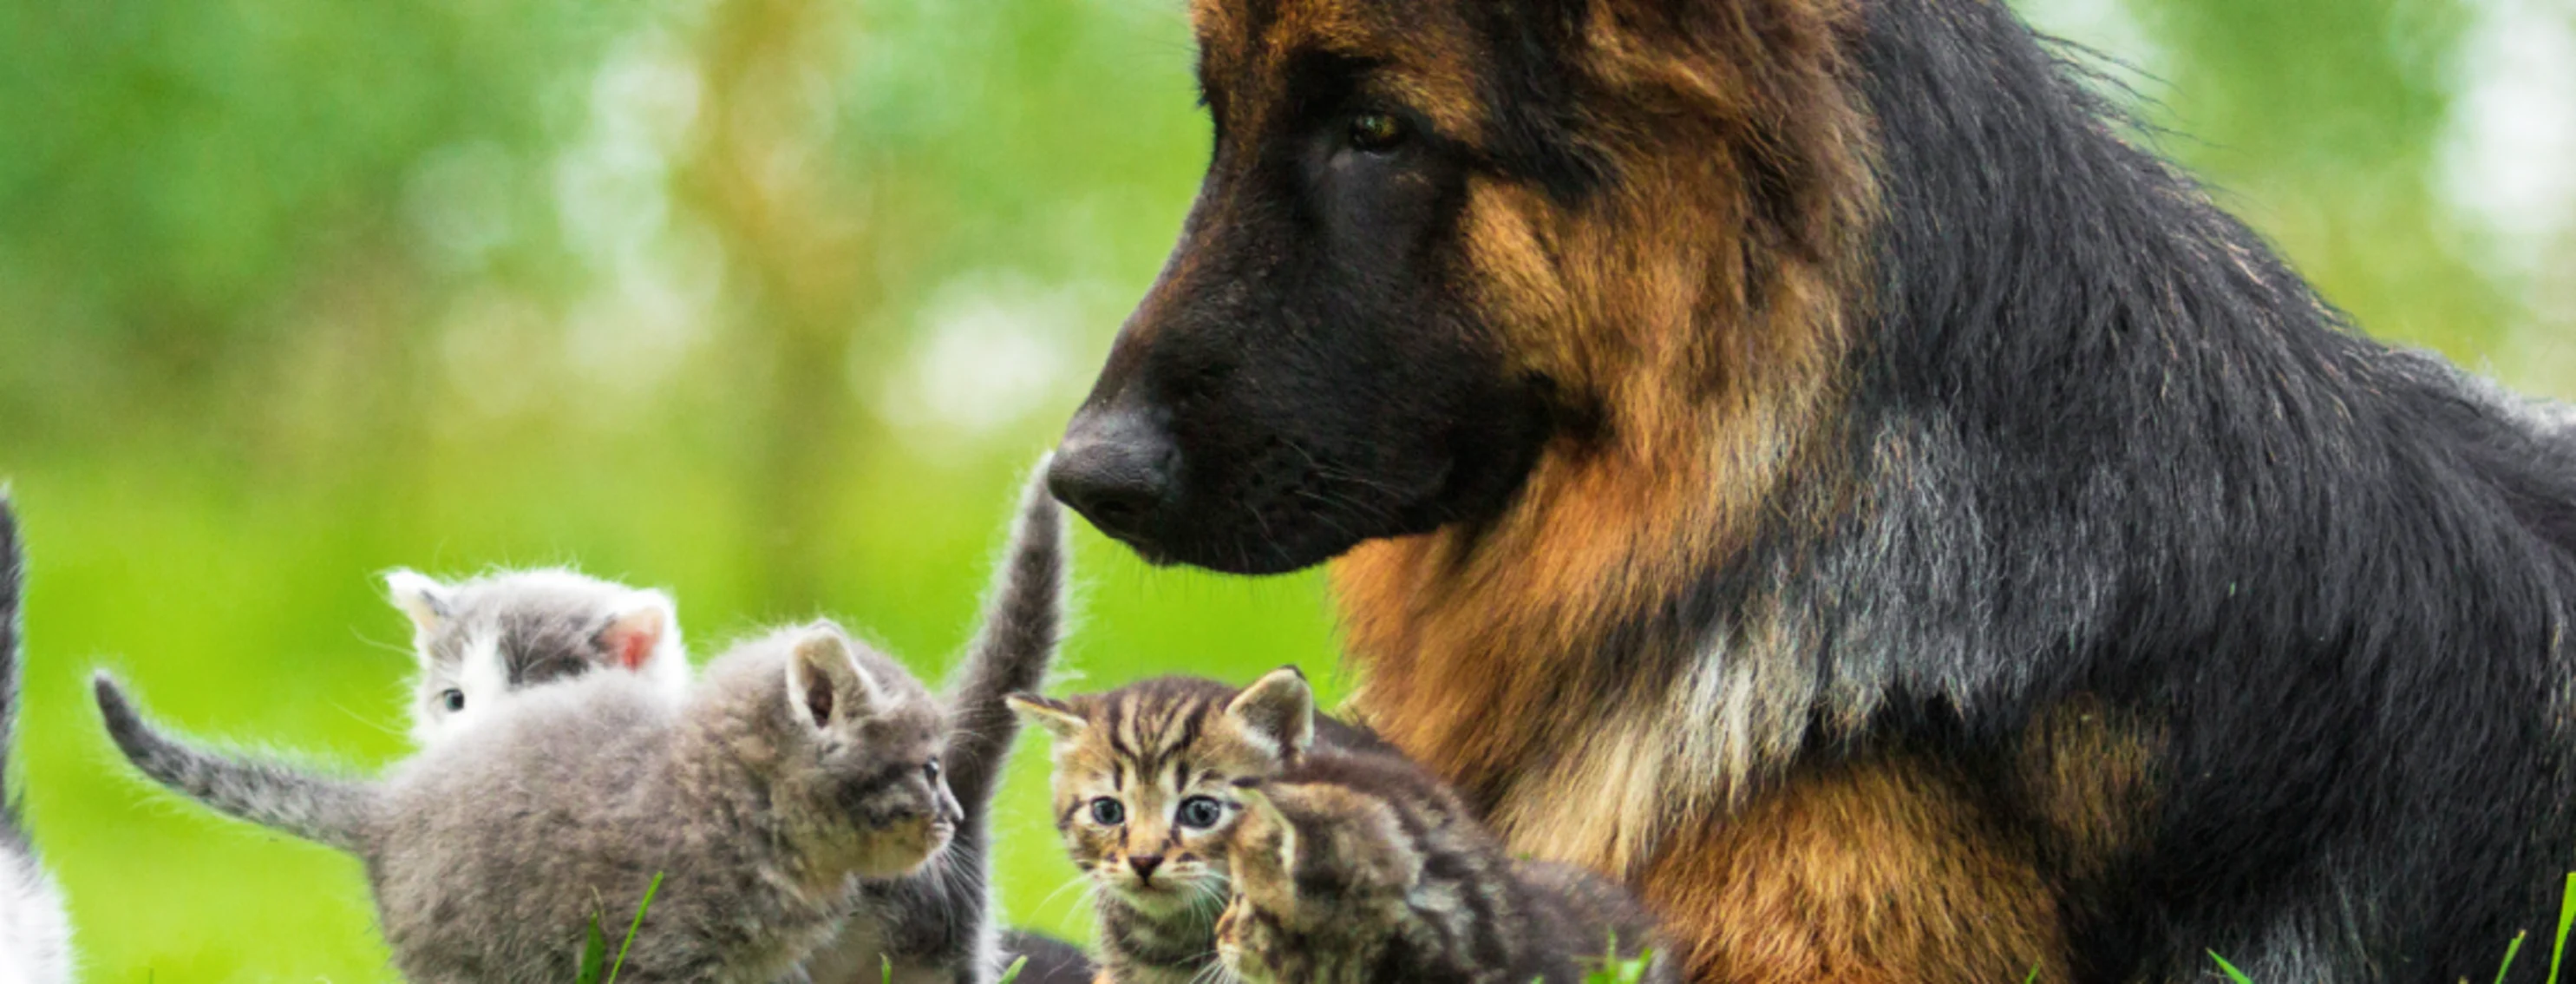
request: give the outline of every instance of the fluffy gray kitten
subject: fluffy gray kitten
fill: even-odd
[[[475,724],[519,690],[605,668],[640,674],[675,705],[685,696],[690,672],[671,598],[659,591],[633,588],[558,568],[506,571],[446,584],[405,568],[386,574],[389,598],[412,620],[417,668],[410,708],[415,743],[425,746]]]
[[[1039,954],[1044,941],[1021,933],[1007,952],[999,947],[990,905],[990,805],[1021,724],[1005,698],[1041,687],[1062,638],[1067,571],[1066,535],[1061,509],[1043,483],[1047,464],[1042,459],[1024,485],[1007,551],[986,604],[980,627],[950,686],[953,732],[944,762],[948,781],[964,813],[950,848],[920,876],[860,885],[854,912],[843,932],[806,963],[814,984],[879,984],[889,967],[897,984],[984,984],[995,979],[1009,957]]]
[[[1003,695],[1039,684],[1060,634],[1064,552],[1061,513],[1034,483],[1026,496],[1000,585],[956,687],[953,742],[944,710],[901,668],[827,624],[773,635],[718,658],[677,709],[636,673],[593,673],[516,693],[479,724],[435,744],[376,783],[327,778],[278,762],[203,752],[155,732],[103,675],[97,693],[111,736],[144,773],[223,812],[352,851],[366,860],[385,931],[405,974],[418,981],[568,981],[589,918],[611,925],[628,915],[655,871],[667,874],[620,979],[769,982],[809,965],[816,981],[875,980],[889,962],[909,980],[984,982],[995,972],[986,873],[988,802],[1016,729]]]
[[[0,981],[14,984],[64,984],[74,978],[69,925],[60,893],[26,833],[17,794],[0,788]],[[5,493],[0,491],[0,774],[5,774],[6,759],[14,738],[23,664],[21,618],[25,568],[14,508]]]
[[[939,773],[948,722],[931,696],[893,661],[854,644],[834,625],[820,623],[756,639],[716,660],[684,706],[672,708],[633,674],[596,673],[522,693],[479,726],[428,749],[376,782],[330,781],[268,764],[209,755],[162,737],[143,722],[111,679],[99,676],[96,693],[113,738],[145,773],[229,813],[349,849],[365,860],[383,929],[405,977],[421,984],[559,982],[573,979],[587,925],[624,923],[657,873],[665,877],[620,975],[635,982],[714,981],[765,984],[787,974],[837,930],[855,879],[905,876],[947,845],[960,813]]]

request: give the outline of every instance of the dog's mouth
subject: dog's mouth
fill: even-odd
[[[1232,574],[1261,575],[1291,572],[1330,560],[1367,539],[1426,532],[1454,519],[1452,478],[1456,470],[1450,462],[1429,463],[1407,478],[1376,476],[1278,436],[1261,439],[1253,451],[1220,465],[1182,462],[1170,472],[1128,487],[1110,487],[1079,471],[1081,447],[1069,441],[1053,479],[1058,496],[1101,531],[1155,566],[1184,564]]]

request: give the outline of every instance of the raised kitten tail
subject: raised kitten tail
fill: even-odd
[[[1061,509],[1045,486],[1046,462],[1041,460],[1024,488],[1008,551],[976,638],[964,660],[953,693],[954,736],[944,762],[950,788],[970,817],[982,815],[1017,733],[1019,721],[1005,701],[1009,694],[1038,691],[1057,651],[1062,634],[1067,558],[1066,531]]]
[[[14,749],[17,711],[20,702],[21,656],[21,614],[25,575],[24,555],[19,539],[15,508],[5,492],[0,490],[0,766],[4,766]],[[22,822],[19,796],[0,783],[0,841],[26,851],[30,847]],[[0,768],[0,777],[5,777],[6,768]]]
[[[368,799],[367,787],[358,782],[322,776],[283,762],[203,751],[163,734],[142,718],[115,680],[103,670],[94,676],[94,691],[109,735],[127,758],[143,773],[163,785],[230,816],[352,852],[361,849],[361,828]]]
[[[59,889],[43,864],[26,829],[18,792],[0,785],[0,980],[17,984],[64,984],[75,979],[70,927]],[[5,489],[0,489],[0,773],[14,747],[23,669],[22,607],[26,570],[14,508]]]

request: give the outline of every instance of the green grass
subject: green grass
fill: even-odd
[[[2250,979],[2241,971],[2212,950],[2209,955],[2226,977],[2235,984],[2250,984]]]
[[[649,884],[633,916],[625,936],[618,948],[613,964],[606,961],[605,941],[598,915],[594,915],[587,926],[585,944],[580,960],[575,984],[614,984],[622,970],[623,961],[640,931],[641,924],[663,880],[664,874],[657,871]],[[607,964],[606,975],[602,976],[602,964]]]
[[[2576,873],[2569,873],[2562,896],[2562,905],[2552,949],[2550,969],[2545,984],[2559,984],[2561,964],[2571,929],[2576,927]],[[2496,984],[2504,984],[2528,933],[2518,933],[2508,942],[2495,977]],[[2224,976],[2234,984],[2253,984],[2252,979],[2215,951],[2207,953]],[[2468,984],[2464,977],[2461,984]]]

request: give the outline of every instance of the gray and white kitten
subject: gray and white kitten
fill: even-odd
[[[718,659],[676,711],[638,674],[596,673],[516,693],[480,723],[433,745],[378,784],[327,778],[278,762],[204,752],[158,734],[135,714],[111,680],[99,679],[99,700],[112,737],[144,773],[225,813],[352,851],[367,860],[385,930],[406,973],[418,980],[564,981],[589,915],[608,923],[628,912],[655,870],[668,874],[622,976],[634,980],[770,981],[807,963],[815,981],[877,980],[890,963],[905,980],[989,981],[996,961],[987,894],[989,799],[1017,729],[1002,697],[1041,682],[1060,635],[1065,545],[1060,511],[1034,482],[1024,497],[1008,561],[956,687],[953,741],[940,709],[898,665],[860,648],[849,677],[832,676],[821,646],[853,651],[845,635],[829,626],[771,636]],[[890,862],[914,847],[867,798],[914,787],[939,792],[927,813],[948,848],[931,867],[908,876]]]
[[[402,974],[420,984],[528,984],[573,980],[588,925],[625,922],[657,874],[665,878],[625,959],[622,978],[636,983],[702,981],[766,984],[784,977],[839,929],[856,880],[901,878],[947,847],[960,813],[940,773],[949,724],[933,697],[894,661],[853,643],[838,627],[823,622],[750,641],[716,660],[684,705],[674,709],[640,676],[598,672],[520,693],[475,727],[448,737],[374,782],[325,779],[273,764],[203,753],[154,732],[105,674],[95,684],[111,737],[144,772],[227,813],[351,850],[365,860],[383,929]]]
[[[69,924],[59,889],[45,868],[24,826],[17,793],[0,787],[0,981],[15,984],[63,984],[72,980],[74,963]],[[23,668],[22,629],[25,565],[14,508],[4,492],[0,492],[0,775],[5,775],[6,754],[13,747]]]
[[[609,667],[639,674],[676,706],[688,689],[690,672],[672,600],[660,591],[633,588],[560,569],[507,571],[447,584],[407,569],[396,569],[385,576],[389,597],[414,623],[414,650],[418,665],[411,702],[412,736],[422,747],[471,726],[519,690]]]

